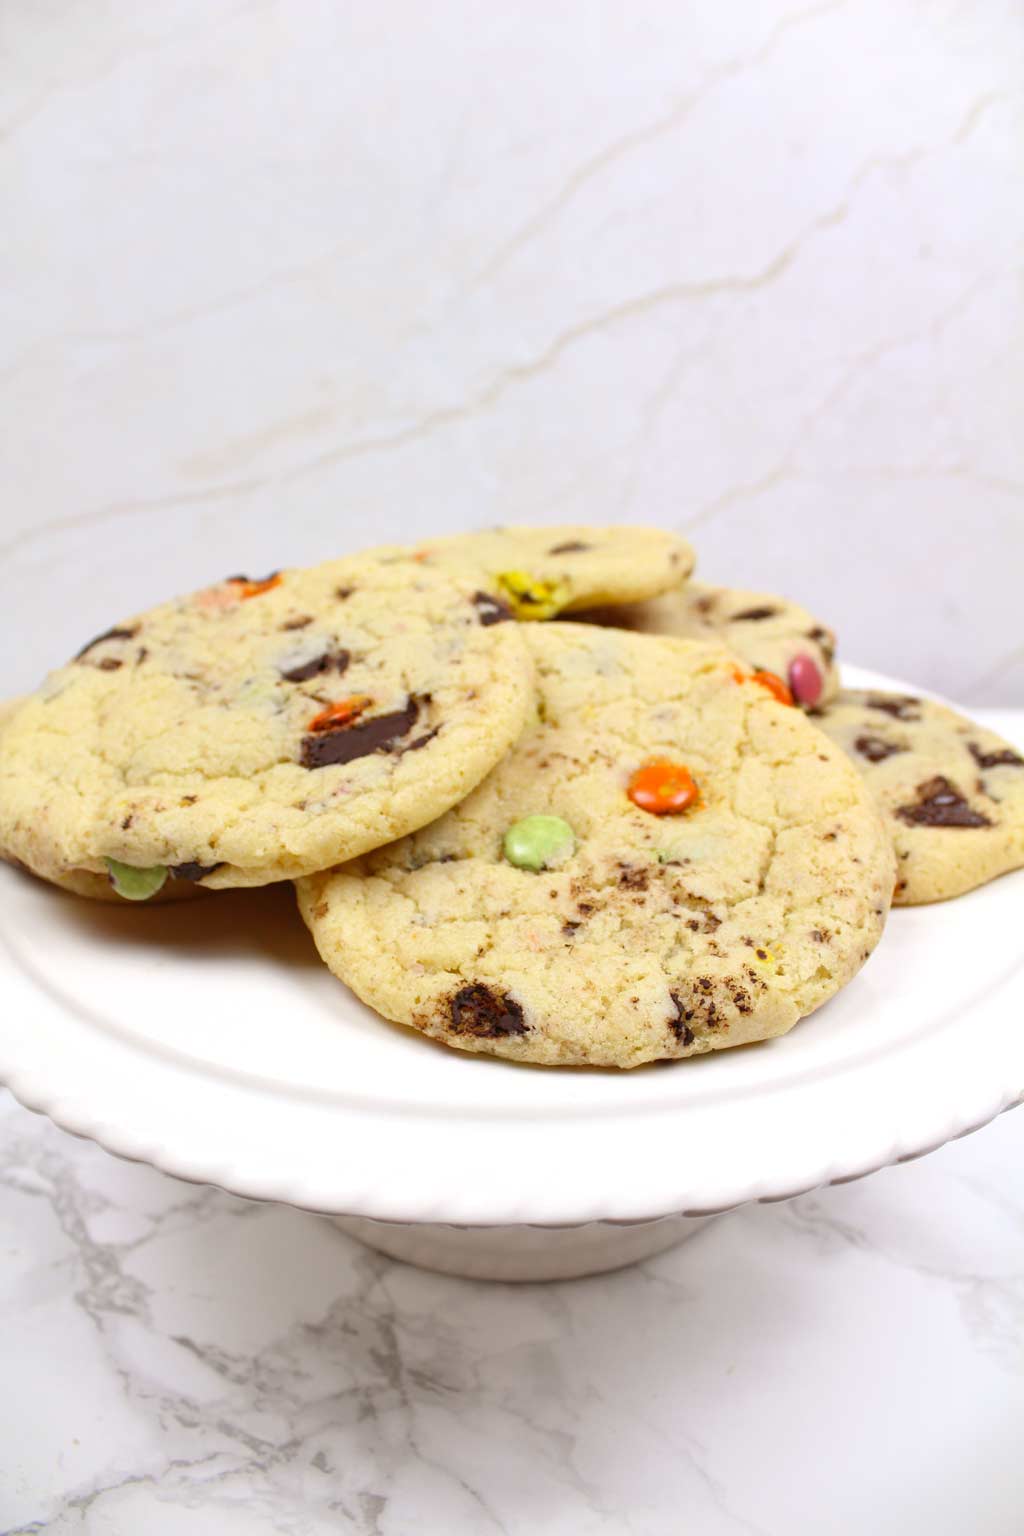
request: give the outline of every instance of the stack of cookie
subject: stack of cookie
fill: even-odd
[[[0,718],[0,853],[35,874],[82,895],[140,903],[294,879],[302,914],[330,970],[380,1013],[457,1047],[535,1063],[629,1067],[782,1035],[850,980],[880,939],[890,905],[949,897],[1024,862],[1024,762],[1003,740],[923,699],[840,692],[830,630],[784,599],[693,583],[693,552],[681,538],[648,528],[507,529],[392,548],[256,579],[240,575],[115,625]]]

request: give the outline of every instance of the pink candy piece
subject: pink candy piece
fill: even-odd
[[[823,689],[823,680],[821,672],[811,657],[801,653],[791,661],[788,668],[788,681],[791,692],[798,703],[813,706],[820,700]]]

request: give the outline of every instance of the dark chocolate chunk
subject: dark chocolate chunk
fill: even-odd
[[[119,639],[132,639],[138,632],[138,625],[129,627],[115,627],[97,636],[80,649],[73,659],[78,660],[84,657],[91,649],[105,641]]]
[[[909,825],[955,828],[975,828],[992,826],[990,819],[972,808],[961,792],[945,777],[937,776],[917,786],[917,803],[897,808],[895,815]]]
[[[289,620],[280,626],[283,631],[291,631],[303,629],[312,623],[312,616],[304,615]]]
[[[305,736],[302,743],[300,760],[303,766],[310,769],[345,763],[380,750],[388,750],[412,729],[419,717],[419,702],[411,697],[405,707],[401,710],[363,720],[351,725]]]
[[[776,607],[767,605],[747,609],[732,615],[729,622],[748,621],[760,621],[775,616],[779,611]]]
[[[339,586],[335,591],[335,596],[338,600],[343,601],[350,597],[356,589],[351,586]]]
[[[506,994],[497,994],[484,984],[472,984],[461,988],[450,1000],[451,1026],[456,1033],[470,1034],[480,1038],[498,1038],[522,1035],[528,1031],[521,1005]]]
[[[478,591],[471,600],[477,609],[480,623],[485,627],[512,619],[511,609],[500,599],[483,591]]]
[[[208,866],[205,866],[197,862],[186,862],[176,865],[169,866],[169,871],[172,877],[194,883],[200,881],[215,870],[223,867],[223,860]]]
[[[554,555],[581,552],[583,552],[592,548],[590,544],[578,540],[574,540],[559,544],[550,548],[547,554]]]
[[[342,649],[336,652],[327,651],[286,671],[282,671],[281,675],[285,680],[298,683],[309,679],[333,668],[343,674],[348,667],[351,657],[347,650]]]
[[[882,738],[870,735],[862,735],[855,739],[854,746],[857,752],[873,763],[881,762],[890,756],[898,754],[909,749],[886,741]]]
[[[974,742],[967,744],[973,757],[979,766],[986,769],[1002,766],[1024,767],[1024,758],[1014,751],[1008,748],[986,753]]]
[[[284,680],[298,683],[309,679],[326,671],[330,664],[331,658],[329,653],[325,652],[305,662],[287,670],[282,670],[281,675]]]
[[[890,698],[873,696],[867,700],[867,707],[884,712],[901,721],[917,721],[921,719],[920,710],[921,699],[912,696]]]

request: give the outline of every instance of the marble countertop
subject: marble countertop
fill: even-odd
[[[487,1285],[419,1272],[364,1249],[325,1219],[185,1185],[67,1136],[0,1096],[0,1531],[6,1536],[329,1536],[404,1536],[413,1530],[463,1536],[660,1536],[685,1530],[703,1536],[908,1536],[1018,1536],[1024,1497],[1020,1433],[1024,1412],[1024,1115],[1014,1113],[921,1161],[775,1206],[752,1206],[713,1221],[672,1252],[619,1274],[544,1286]]]

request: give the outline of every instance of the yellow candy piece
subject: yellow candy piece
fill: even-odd
[[[520,620],[543,620],[551,618],[561,610],[569,596],[567,588],[559,582],[535,580],[523,571],[508,571],[497,575],[497,582],[515,617]]]
[[[755,950],[755,958],[762,964],[774,967],[777,963],[774,955],[766,946],[760,945]]]

